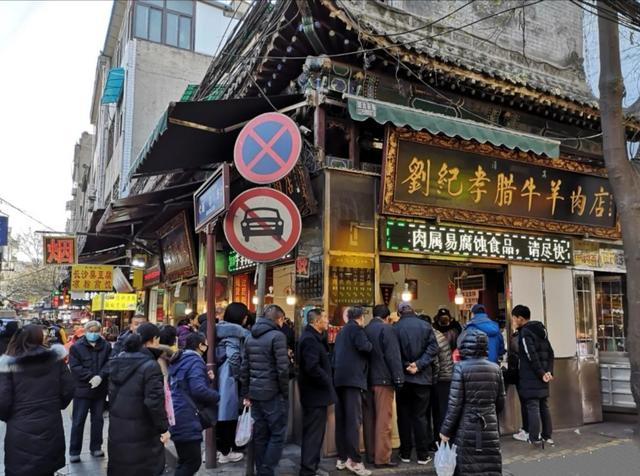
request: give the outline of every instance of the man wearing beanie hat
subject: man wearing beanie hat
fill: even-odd
[[[85,333],[76,343],[71,346],[69,354],[69,366],[75,381],[75,387],[72,416],[72,425],[69,450],[70,462],[75,463],[79,462],[83,439],[84,425],[89,411],[91,411],[91,428],[90,447],[91,455],[95,457],[105,457],[102,448],[103,423],[104,424],[103,414],[107,388],[108,363],[111,352],[111,346],[101,335],[101,324],[97,321],[89,321],[84,325]]]
[[[471,308],[471,312],[472,316],[465,326],[463,332],[458,340],[458,345],[461,343],[466,332],[473,330],[479,330],[487,334],[489,340],[488,345],[488,360],[498,364],[502,356],[505,352],[504,340],[499,327],[498,323],[489,318],[483,305],[478,303]]]

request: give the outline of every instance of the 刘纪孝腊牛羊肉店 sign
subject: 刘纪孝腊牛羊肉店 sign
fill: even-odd
[[[382,213],[397,216],[410,216],[420,218],[438,218],[442,220],[558,233],[583,234],[607,238],[618,238],[617,215],[611,187],[603,170],[564,159],[550,159],[517,151],[500,149],[488,144],[479,144],[454,138],[435,136],[427,133],[389,127],[387,135],[386,157],[382,189]]]

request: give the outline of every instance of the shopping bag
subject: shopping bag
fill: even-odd
[[[450,446],[448,442],[444,443],[438,442],[436,444],[438,448],[434,456],[434,467],[438,476],[453,476],[456,466],[456,460],[457,456],[456,451],[456,445]]]
[[[241,415],[238,421],[236,429],[235,441],[235,445],[239,447],[244,446],[250,441],[252,436],[253,420],[251,417],[251,411],[249,406],[245,406]]]
[[[175,426],[176,423],[172,397],[168,382],[165,377],[164,382],[165,409],[167,416],[169,426]]]

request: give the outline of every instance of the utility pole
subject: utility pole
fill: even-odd
[[[631,369],[631,389],[637,408],[640,409],[640,249],[637,242],[640,232],[640,164],[630,160],[627,154],[625,139],[625,128],[622,107],[624,88],[621,66],[619,40],[619,27],[617,21],[611,21],[604,17],[617,19],[617,12],[611,9],[604,0],[598,0],[597,4],[599,13],[598,23],[600,59],[599,100],[603,138],[603,150],[605,163],[620,218],[627,273],[628,322],[627,343]]]

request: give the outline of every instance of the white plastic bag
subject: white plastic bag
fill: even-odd
[[[457,456],[456,451],[456,445],[449,446],[449,443],[442,443],[438,442],[436,444],[438,448],[434,456],[434,467],[438,476],[453,476],[456,466],[456,460]]]
[[[244,446],[251,440],[252,434],[253,420],[251,417],[251,410],[249,406],[245,406],[241,415],[238,421],[236,429],[235,441],[235,445],[239,447]]]

